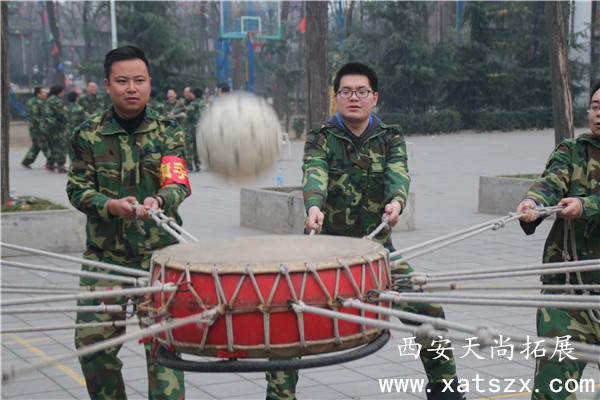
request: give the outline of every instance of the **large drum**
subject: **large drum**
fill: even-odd
[[[390,283],[390,269],[388,253],[380,244],[364,239],[327,236],[288,235],[284,236],[260,236],[211,240],[170,246],[156,253],[151,266],[151,284],[174,283],[180,286],[176,293],[159,293],[152,295],[152,313],[158,322],[165,316],[178,318],[191,316],[221,304],[225,312],[211,324],[190,324],[159,335],[158,340],[162,345],[179,352],[228,358],[265,358],[298,356],[336,351],[361,345],[372,341],[382,333],[381,329],[308,313],[294,313],[289,303],[300,300],[307,304],[350,314],[382,319],[382,315],[341,307],[337,298],[358,298],[365,301],[367,292],[372,289],[386,289]]]

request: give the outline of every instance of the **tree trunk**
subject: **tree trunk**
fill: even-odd
[[[289,105],[289,94],[291,89],[286,82],[286,77],[284,74],[278,75],[276,77],[274,93],[274,101],[273,105],[276,112],[280,118],[286,120],[285,129],[288,130],[287,121],[289,117],[290,110]],[[291,2],[285,1],[281,3],[281,21],[287,21]],[[287,53],[277,52],[275,56],[275,63],[278,65],[284,65],[288,62],[287,57]]]
[[[559,1],[547,1],[545,4],[546,28],[547,32],[551,78],[551,85],[553,109],[553,115],[555,134],[555,143],[557,144],[563,140],[574,136],[573,106],[569,80],[568,53],[566,39],[566,30],[563,9],[563,2]]]
[[[1,164],[1,183],[0,188],[1,192],[0,197],[1,204],[5,204],[9,199],[9,132],[10,120],[9,116],[10,111],[9,74],[9,58],[8,54],[9,48],[8,15],[8,1],[2,1],[0,5],[1,23],[1,54],[0,58],[1,70],[1,101],[0,112],[3,117],[1,119],[1,155],[2,159]]]
[[[327,57],[328,53],[328,18],[327,14],[328,8],[328,2],[316,1],[308,1],[306,4],[306,55],[307,97],[307,126],[310,130],[315,124],[326,120],[328,115],[328,61]]]
[[[50,84],[56,84],[58,83],[64,86],[65,84],[64,67],[61,68],[61,64],[63,59],[63,55],[60,34],[57,23],[53,1],[47,1],[46,5],[48,16],[49,27],[53,37],[53,45],[57,46],[58,53],[51,56],[54,67],[55,72],[53,82]]]

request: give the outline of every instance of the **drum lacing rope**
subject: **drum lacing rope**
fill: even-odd
[[[260,304],[258,308],[263,316],[263,328],[265,336],[265,349],[267,352],[271,351],[270,336],[270,313],[267,307],[257,282],[255,277],[251,266],[247,265],[245,268],[246,272],[250,279],[258,298],[259,298]]]
[[[189,291],[190,291],[196,300],[202,310],[207,310],[208,308],[204,303],[202,299],[197,292],[194,287],[191,277],[190,268],[190,264],[186,262],[185,269],[185,273]]]
[[[331,296],[320,277],[314,265],[305,262],[305,266],[312,275],[326,298],[327,304],[330,309],[337,311],[338,307],[336,300]],[[332,319],[335,340],[337,345],[339,345],[342,343],[341,336],[339,332],[339,322],[337,318]],[[339,278],[339,274],[336,273],[336,287],[335,291],[337,296],[337,290]]]
[[[215,265],[211,271],[215,285],[216,292],[218,297],[218,304],[226,307],[224,311],[225,311],[226,330],[227,334],[228,350],[230,353],[234,351],[233,334],[232,314],[230,313],[231,307],[228,303],[227,298],[221,283],[220,277],[218,273],[218,269]]]
[[[301,349],[305,349],[307,347],[306,343],[304,323],[303,316],[303,312],[298,312],[294,309],[296,316],[299,329],[299,335],[300,345]],[[290,277],[288,268],[284,265],[280,265],[280,273],[283,274],[287,282],[292,298],[292,303],[296,303],[300,300],[296,294]]]

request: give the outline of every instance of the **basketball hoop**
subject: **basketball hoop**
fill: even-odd
[[[257,31],[248,31],[247,34],[249,40],[253,51],[256,52],[260,52],[263,48],[265,44],[265,40],[261,37],[261,32]]]

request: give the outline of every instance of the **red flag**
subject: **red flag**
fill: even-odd
[[[58,49],[56,45],[54,43],[53,48],[51,52],[51,55],[55,55],[58,54]]]
[[[306,14],[301,21],[299,25],[299,29],[301,33],[305,33],[306,31]]]

